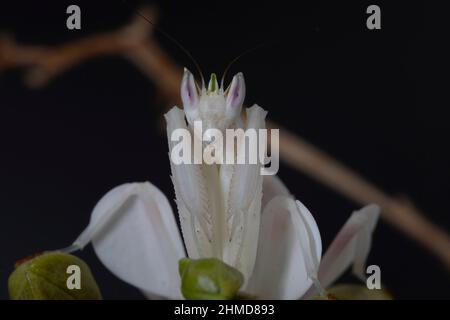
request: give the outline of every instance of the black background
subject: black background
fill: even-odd
[[[444,32],[445,21],[444,10],[431,4],[400,1],[394,3],[354,1],[304,1],[300,3],[276,1],[243,2],[235,1],[160,1],[159,26],[186,46],[207,74],[214,71],[220,76],[229,61],[247,49],[263,43],[262,47],[241,58],[233,67],[231,74],[241,70],[246,77],[248,106],[256,102],[269,111],[269,117],[300,135],[359,172],[390,194],[405,194],[428,214],[428,218],[446,230],[450,230],[447,202],[450,176],[447,138],[450,131],[446,114],[448,81],[443,68],[445,43],[449,37]],[[88,223],[91,210],[100,197],[113,187],[125,182],[150,180],[173,199],[166,139],[158,130],[161,108],[154,85],[131,64],[120,56],[106,56],[90,60],[71,69],[41,89],[32,90],[23,85],[21,69],[15,69],[0,74],[0,299],[7,299],[7,277],[17,259],[38,251],[61,248],[71,243]],[[122,26],[132,18],[133,1],[130,6],[119,0],[101,1],[2,2],[0,6],[0,30],[10,32],[22,43],[55,45]],[[382,220],[378,226],[369,263],[378,264],[382,271],[382,280],[397,298],[449,298],[449,273],[437,258]],[[279,174],[293,193],[309,208],[316,218],[326,248],[356,205],[303,175],[282,165]],[[143,298],[138,291],[117,279],[105,269],[89,247],[79,255],[91,266],[106,299]],[[79,4],[82,12],[82,31],[66,30],[66,9],[69,4]],[[379,4],[382,12],[382,30],[370,31],[365,27],[368,4]],[[161,34],[157,34],[160,43],[179,64],[195,69],[182,51]]]

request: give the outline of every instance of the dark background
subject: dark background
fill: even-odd
[[[354,1],[288,1],[260,1],[256,3],[232,1],[160,1],[159,26],[186,46],[207,74],[214,71],[220,75],[230,60],[247,49],[263,43],[262,47],[246,55],[233,66],[231,74],[241,70],[245,74],[247,87],[247,104],[257,103],[269,111],[269,117],[305,138],[365,176],[390,194],[406,194],[436,223],[446,230],[450,230],[447,202],[450,178],[448,144],[449,127],[446,113],[449,103],[447,95],[448,83],[443,68],[445,57],[443,49],[449,37],[444,32],[445,21],[444,10],[431,4],[400,1],[394,3]],[[127,182],[149,180],[173,198],[166,139],[158,130],[161,108],[154,85],[129,62],[119,56],[104,56],[78,65],[39,90],[28,89],[23,83],[21,69],[0,73],[0,299],[7,299],[7,277],[17,259],[39,251],[64,247],[71,243],[88,223],[91,210],[102,195],[115,186]],[[28,1],[2,2],[0,6],[0,30],[11,32],[21,43],[54,45],[123,26],[132,18],[133,1],[130,6],[119,0],[101,1],[64,1]],[[380,265],[382,272],[382,280],[397,298],[449,298],[449,273],[436,257],[381,220],[376,231],[369,263]],[[305,176],[282,165],[279,174],[291,190],[314,214],[321,231],[325,249],[356,205]],[[80,254],[91,267],[106,299],[143,298],[138,291],[117,279],[102,266],[90,246]],[[82,31],[66,30],[66,6],[78,3],[82,12]],[[161,34],[156,34],[161,44],[179,64],[194,69],[192,63],[181,50]],[[370,31],[365,28],[368,4],[379,4],[382,12],[382,30]]]

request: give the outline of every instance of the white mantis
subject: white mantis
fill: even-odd
[[[295,200],[277,176],[260,176],[260,164],[187,164],[175,165],[171,162],[172,176],[182,233],[181,237],[170,205],[165,195],[151,183],[132,183],[121,185],[107,193],[94,208],[89,225],[67,251],[71,251],[82,248],[91,241],[98,256],[105,266],[120,278],[142,290],[149,297],[181,298],[178,270],[178,260],[186,256],[184,245],[190,258],[216,257],[241,271],[245,279],[243,290],[259,298],[296,299],[313,294],[317,289],[321,293],[352,264],[354,273],[364,279],[364,264],[370,249],[371,235],[378,218],[378,206],[371,205],[353,213],[321,260],[322,248],[319,230],[313,216],[303,204]],[[245,82],[242,74],[235,75],[228,90],[218,86],[216,78],[212,76],[207,89],[203,84],[199,89],[191,73],[186,69],[181,84],[181,93],[184,111],[175,106],[165,115],[169,140],[169,150],[174,146],[169,137],[172,131],[179,128],[193,129],[191,125],[195,120],[202,120],[206,127],[222,130],[235,127],[263,129],[265,124],[266,111],[256,105],[246,110],[247,118],[242,118],[241,111],[245,95]]]

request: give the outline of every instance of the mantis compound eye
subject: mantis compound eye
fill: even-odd
[[[184,109],[189,122],[194,118],[194,114],[197,112],[199,101],[199,95],[194,78],[192,74],[189,70],[185,68],[184,73],[181,84],[181,97]]]
[[[245,98],[245,94],[246,90],[244,78],[242,73],[239,73],[234,76],[226,94],[226,104],[227,114],[229,118],[235,118],[239,116],[241,112],[242,106]]]

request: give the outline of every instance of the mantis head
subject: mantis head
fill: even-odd
[[[181,84],[181,96],[186,117],[189,124],[193,125],[195,121],[202,121],[203,130],[212,129],[216,129],[223,131],[228,128],[234,127],[240,120],[241,111],[245,96],[245,84],[243,74],[239,73],[234,76],[231,83],[227,89],[219,86],[215,73],[212,74],[207,88],[203,87],[199,89],[192,74],[189,70],[185,69]]]

